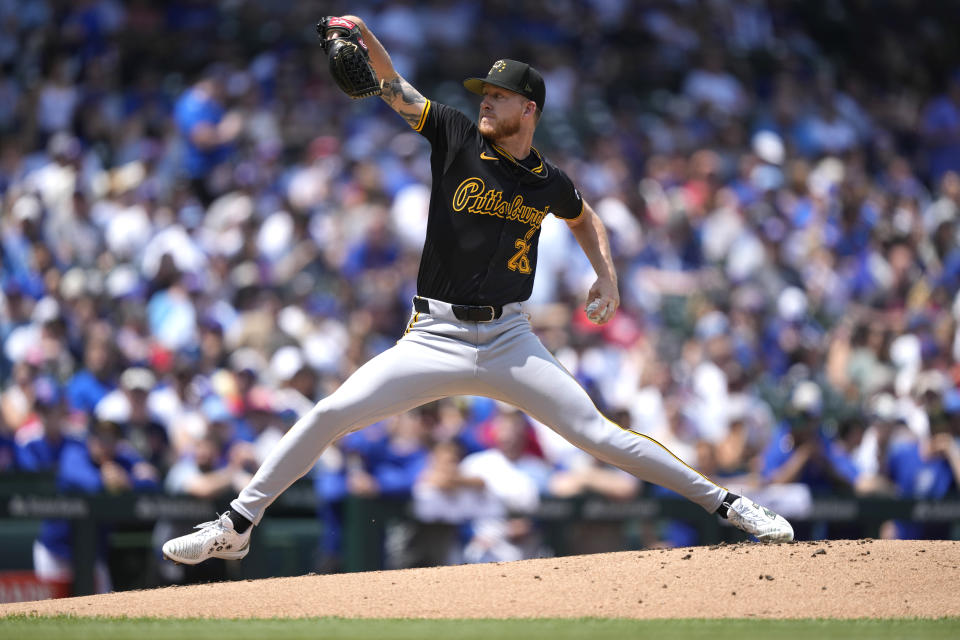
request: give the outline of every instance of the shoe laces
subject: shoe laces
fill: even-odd
[[[227,511],[222,514],[217,514],[217,519],[196,525],[194,528],[201,530],[211,528],[215,529],[218,531],[225,531],[226,529],[222,521],[230,515],[230,511]]]

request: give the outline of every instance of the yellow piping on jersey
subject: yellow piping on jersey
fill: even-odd
[[[583,198],[581,196],[581,207],[580,211],[578,215],[572,218],[564,220],[566,221],[564,222],[572,222],[577,220],[583,215],[585,208],[585,202]]]
[[[412,128],[416,131],[420,132],[424,125],[431,105],[431,101],[427,100],[417,125]]]
[[[541,154],[533,147],[531,147],[531,151],[535,154],[540,161],[540,164],[536,167],[532,169],[528,169],[520,163],[507,151],[501,147],[495,144],[490,145],[499,153],[508,158],[511,162],[535,174],[539,175],[544,172],[544,163]]]

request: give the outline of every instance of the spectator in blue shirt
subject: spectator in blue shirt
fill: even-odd
[[[234,150],[234,143],[243,129],[243,119],[238,113],[226,111],[224,103],[225,95],[225,70],[218,67],[209,71],[197,82],[180,96],[174,107],[174,119],[185,146],[184,169],[196,193],[205,205],[210,203],[217,194],[211,189],[207,177],[216,166],[226,161]]]
[[[813,493],[829,493],[837,489],[851,490],[857,479],[857,470],[840,443],[832,441],[822,430],[822,391],[816,383],[809,381],[799,383],[792,394],[786,420],[775,432],[764,454],[763,476],[769,482],[775,484],[800,483],[808,485]]]
[[[74,441],[66,442],[60,454],[57,487],[59,492],[95,494],[105,492],[114,494],[130,491],[156,491],[159,487],[157,470],[142,460],[131,445],[122,439],[120,426],[113,422],[97,421],[92,427],[86,442]],[[34,564],[37,575],[42,579],[60,581],[73,579],[72,525],[67,520],[45,520],[42,525],[39,536],[34,545]],[[105,562],[108,530],[101,528],[98,533],[95,585],[97,592],[111,591],[110,575]]]
[[[348,249],[347,256],[342,267],[342,272],[347,278],[354,279],[371,270],[391,268],[400,257],[400,245],[391,234],[388,225],[388,221],[385,216],[379,215],[372,220],[361,238]]]
[[[901,441],[891,447],[888,459],[889,471],[901,497],[925,500],[937,500],[957,491],[960,486],[960,391],[952,388],[944,394],[941,401],[929,412],[931,435],[928,441],[915,440]],[[950,523],[917,523],[896,521],[896,536],[901,539],[937,539],[950,537]]]
[[[43,235],[45,211],[40,199],[29,193],[18,198],[9,209],[4,211],[4,216],[9,216],[9,223],[0,228],[0,265],[5,273],[2,274],[5,286],[13,285],[19,293],[36,300],[42,298],[47,291],[42,275],[36,267],[36,253],[45,249]]]
[[[84,351],[84,368],[77,372],[67,383],[66,395],[70,409],[91,414],[99,401],[116,387],[111,377],[111,354],[110,345],[103,340],[93,339],[88,342]]]
[[[33,407],[36,418],[34,422],[25,426],[17,435],[16,455],[17,465],[22,471],[37,472],[55,472],[58,467],[59,458],[67,442],[77,442],[63,434],[63,428],[66,415],[62,392],[54,379],[48,376],[42,376],[33,382],[34,398]]]
[[[410,412],[397,417],[389,423],[389,437],[375,444],[370,453],[368,460],[371,474],[380,495],[405,498],[410,497],[414,482],[425,466],[429,452],[426,446],[426,427],[420,412]]]
[[[941,432],[934,435],[927,444],[916,440],[899,443],[891,449],[889,461],[891,475],[902,497],[921,499],[940,499],[956,488],[960,471],[960,444],[952,434]]]

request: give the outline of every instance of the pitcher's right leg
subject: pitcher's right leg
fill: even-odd
[[[308,472],[324,449],[338,436],[441,397],[471,392],[470,382],[475,379],[475,349],[464,343],[439,335],[422,332],[408,334],[394,346],[363,365],[336,390],[295,423],[273,449],[249,483],[231,503],[231,509],[254,524],[259,524],[267,507],[296,480]],[[237,532],[228,512],[211,521],[198,526],[196,532],[167,541],[162,548],[165,557],[179,563],[196,564],[212,557],[239,559],[247,555],[252,527]]]
[[[439,398],[459,393],[465,389],[464,382],[473,375],[473,364],[466,349],[452,349],[444,337],[426,335],[400,341],[393,347],[375,357],[359,368],[332,394],[321,401],[291,427],[271,452],[231,507],[255,524],[259,523],[266,508],[287,488],[310,469],[324,449],[337,437]],[[434,348],[430,342],[442,342],[442,348]]]

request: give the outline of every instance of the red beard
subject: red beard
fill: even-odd
[[[517,133],[520,128],[520,122],[519,118],[509,121],[505,121],[498,118],[484,124],[478,124],[479,129],[482,136],[487,139],[494,142],[507,138]]]

